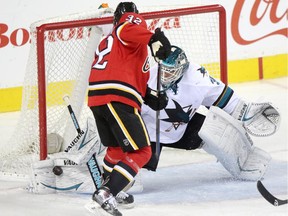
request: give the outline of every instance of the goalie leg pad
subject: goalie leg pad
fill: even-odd
[[[258,161],[262,163],[256,163],[256,159],[259,155],[257,150],[254,150],[255,148],[251,139],[244,128],[243,128],[241,123],[225,112],[217,107],[211,107],[207,115],[203,125],[200,131],[199,130],[199,135],[204,142],[203,149],[207,152],[214,155],[224,167],[227,171],[231,173],[235,178],[249,180],[256,180],[261,178],[265,173],[270,156],[265,152],[266,154],[263,153],[265,159]],[[253,172],[249,169],[253,166]],[[264,160],[265,162],[265,166],[263,166]],[[243,173],[245,170],[245,176]],[[253,163],[255,160],[255,164]]]
[[[56,187],[56,179],[54,173],[52,172],[54,165],[53,160],[42,160],[44,161],[39,161],[33,164],[32,163],[31,169],[30,184],[28,190],[33,193],[40,194],[45,194],[56,193],[56,190],[50,189],[53,187]],[[47,185],[50,185],[51,187],[47,187]]]
[[[90,193],[96,190],[91,178],[90,174],[86,165],[69,164],[69,160],[65,159],[60,163],[61,159],[54,160],[48,159],[50,160],[45,160],[37,162],[32,165],[31,174],[31,178],[30,185],[28,189],[30,192],[38,194],[63,193],[71,192],[74,193]],[[63,171],[62,175],[54,175],[53,170],[54,166],[60,166]]]
[[[247,180],[256,181],[261,179],[265,173],[271,160],[271,156],[266,152],[254,146],[248,157],[246,161],[242,166],[240,174],[238,178],[243,180]]]

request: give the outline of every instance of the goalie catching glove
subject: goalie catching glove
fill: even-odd
[[[147,86],[145,98],[144,96],[144,103],[150,107],[151,109],[155,110],[155,111],[164,109],[167,106],[168,102],[168,98],[165,91],[160,91],[158,96],[157,91],[156,91],[152,89]]]
[[[171,45],[169,41],[166,36],[165,37],[163,30],[162,32],[160,28],[157,28],[151,38],[148,44],[151,50],[152,55],[157,63],[158,62],[161,60],[165,60],[169,55],[171,51]]]
[[[278,130],[280,123],[280,114],[277,108],[276,108],[269,102],[263,102],[253,103],[255,102],[248,103],[242,100],[240,100],[236,106],[235,110],[233,111],[232,116],[243,123],[243,125],[249,134],[260,137],[269,136],[273,134]]]

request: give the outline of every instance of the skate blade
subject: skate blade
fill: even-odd
[[[85,204],[85,208],[91,213],[94,215],[99,216],[111,216],[111,214],[110,214],[100,207],[100,205],[94,201],[90,201],[89,203]]]
[[[131,209],[135,207],[135,204],[134,203],[126,204],[122,204],[118,203],[118,209]]]

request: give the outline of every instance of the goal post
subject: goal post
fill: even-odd
[[[62,151],[74,138],[77,134],[70,117],[66,105],[62,99],[63,95],[69,95],[70,101],[81,128],[85,128],[87,119],[93,119],[93,115],[87,105],[87,94],[88,80],[95,50],[103,35],[104,27],[112,27],[113,17],[102,17],[103,11],[91,12],[40,21],[31,25],[31,46],[24,80],[22,104],[20,118],[15,131],[9,142],[9,147],[0,148],[0,173],[11,173],[24,176],[28,174],[30,165],[36,161],[45,160],[49,153],[49,137],[54,134],[58,136],[57,140],[62,142]],[[220,79],[227,84],[226,12],[222,5],[207,5],[194,7],[155,11],[142,13],[150,30],[153,31],[160,26],[171,43],[184,49],[189,61],[203,65],[214,78]],[[95,124],[92,130],[97,130]],[[151,57],[151,65],[154,59]]]
[[[48,23],[37,27],[37,43],[37,57],[38,61],[37,65],[38,73],[38,78],[39,112],[39,131],[40,141],[39,139],[40,147],[40,160],[46,159],[47,155],[47,132],[46,97],[46,72],[45,49],[45,41],[47,37],[47,32],[51,32],[55,31],[59,33],[59,32],[63,32],[64,29],[68,30],[68,38],[76,37],[79,40],[85,37],[91,38],[90,40],[94,45],[94,46],[91,45],[94,49],[90,49],[90,58],[86,54],[85,56],[87,61],[86,66],[86,70],[82,72],[86,72],[86,78],[91,67],[93,54],[95,47],[100,40],[101,32],[96,33],[95,36],[92,36],[92,27],[99,25],[111,24],[113,20],[111,16],[106,18],[97,19],[91,19],[72,21],[53,23]],[[92,39],[96,40],[93,43]],[[84,34],[86,29],[86,35]],[[93,37],[99,37],[97,39]],[[82,90],[86,90],[85,88]],[[85,60],[85,58],[82,59]]]

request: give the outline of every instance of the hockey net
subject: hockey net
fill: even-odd
[[[86,102],[88,79],[95,50],[106,29],[111,27],[112,17],[103,17],[105,9],[96,11],[77,14],[36,22],[31,25],[31,44],[29,57],[24,80],[21,113],[15,132],[5,147],[0,150],[0,177],[17,177],[28,178],[30,167],[33,162],[46,159],[48,153],[47,146],[52,142],[58,142],[62,144],[62,151],[77,135],[63,99],[63,95],[69,95],[71,104],[78,119],[81,128],[86,126],[88,118],[93,118]],[[226,17],[224,8],[219,5],[202,6],[142,13],[151,31],[160,26],[173,45],[183,48],[190,61],[203,65],[214,78],[227,82],[226,32]]]

